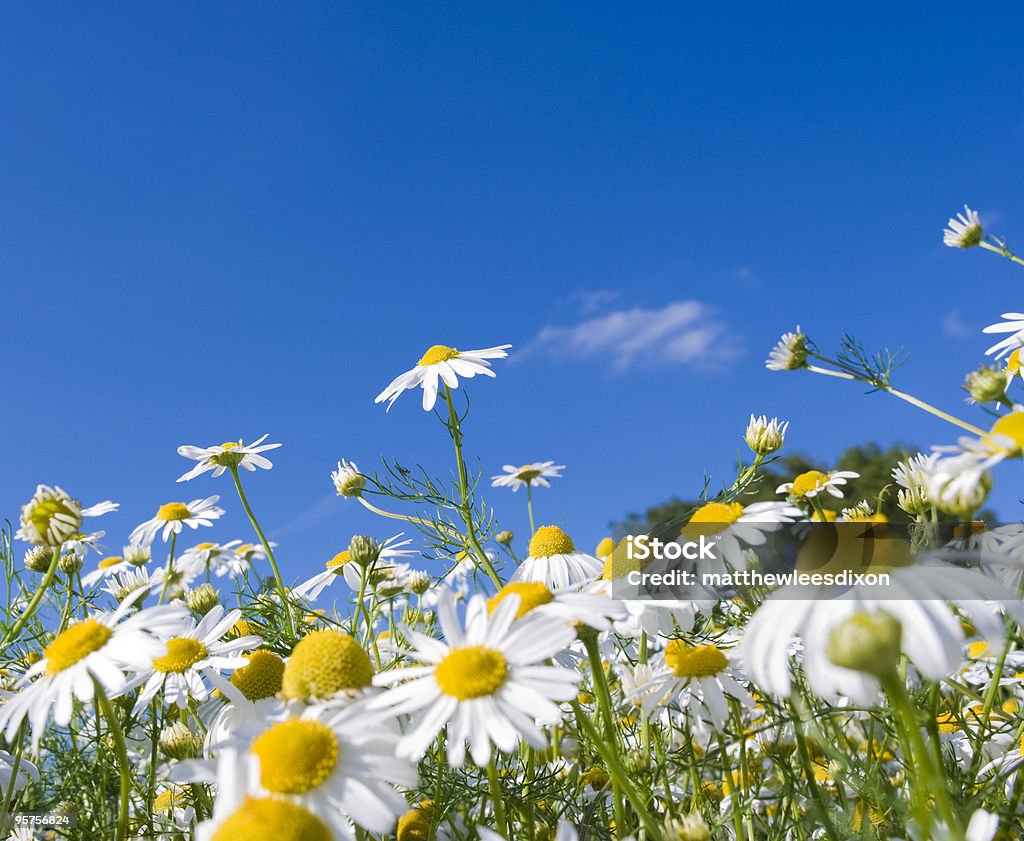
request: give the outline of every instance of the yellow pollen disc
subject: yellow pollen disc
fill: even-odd
[[[401,816],[398,821],[397,830],[397,841],[428,841],[430,834],[430,828],[431,822],[429,813],[421,809],[412,809]]]
[[[155,518],[165,521],[175,521],[184,520],[190,517],[191,513],[185,503],[175,502],[162,505],[158,510]]]
[[[351,636],[339,631],[325,629],[310,632],[298,642],[286,664],[282,682],[282,691],[287,699],[329,698],[343,691],[360,689],[370,684],[374,671],[368,655]]]
[[[530,557],[538,558],[575,552],[575,545],[569,536],[559,527],[551,525],[539,527],[531,539],[528,550]]]
[[[942,712],[936,718],[937,728],[939,732],[946,733],[958,732],[962,729],[958,719],[950,712]]]
[[[210,841],[333,841],[334,836],[319,819],[304,808],[285,800],[267,798],[261,799],[247,798],[239,808],[224,821]]]
[[[269,791],[278,794],[296,795],[305,793],[317,787],[327,779],[336,767],[338,758],[338,742],[331,728],[318,720],[291,719],[275,725],[254,739],[251,750],[260,760],[261,785]]]
[[[541,471],[534,468],[530,465],[523,465],[516,474],[516,477],[522,481],[529,482],[541,475]]]
[[[155,670],[162,673],[183,673],[207,656],[207,649],[203,643],[193,638],[181,637],[172,639],[167,641],[168,653],[164,656],[153,659],[153,665]]]
[[[597,546],[595,552],[598,558],[603,559],[611,555],[615,547],[614,541],[611,538],[607,537],[601,540]]]
[[[819,470],[811,470],[799,475],[794,479],[791,492],[794,496],[803,497],[809,492],[815,491],[821,488],[828,480],[828,475]]]
[[[1000,444],[995,444],[992,440],[994,436],[1003,436],[1012,440],[1013,445],[1008,452],[1018,452],[1024,445],[1024,412],[1014,412],[1000,418],[993,425],[985,440],[998,449],[1007,450]]]
[[[1019,347],[1010,354],[1006,361],[1006,370],[1016,373],[1021,370],[1021,368],[1024,363],[1021,359],[1021,350]]]
[[[123,558],[120,556],[113,556],[102,559],[98,564],[98,568],[103,569],[109,568],[123,562]]]
[[[969,644],[969,657],[973,659],[981,657],[986,654],[989,647],[988,641],[976,641]]]
[[[460,700],[468,700],[494,694],[503,684],[507,675],[507,661],[499,651],[485,646],[470,646],[452,650],[435,668],[435,678],[441,691],[445,694]]]
[[[241,446],[240,442],[225,442],[220,445],[222,450],[229,451],[238,447]]]
[[[230,683],[240,690],[250,702],[274,696],[281,690],[283,673],[285,665],[282,659],[268,650],[261,649],[248,654],[249,664],[235,670],[230,677]]]
[[[630,557],[627,540],[621,540],[606,557],[601,576],[602,580],[611,581],[619,580],[626,577],[631,572],[644,570],[650,561]]]
[[[205,551],[213,548],[216,544],[209,542],[205,542],[195,545],[194,549],[198,551]]]
[[[154,812],[167,815],[172,813],[173,809],[178,808],[183,808],[189,805],[189,796],[187,790],[181,788],[173,787],[164,790],[153,800],[153,808]]]
[[[497,607],[507,596],[514,594],[520,596],[520,602],[516,615],[517,620],[535,608],[553,601],[553,593],[541,582],[513,582],[506,585],[495,595],[488,600],[488,612],[492,614]]]
[[[689,522],[682,530],[682,534],[692,540],[697,539],[702,535],[709,536],[720,533],[728,526],[738,521],[744,510],[744,506],[736,502],[724,503],[712,502],[706,504],[695,511],[691,517]]]
[[[34,525],[41,536],[46,536],[52,519],[58,515],[67,520],[81,520],[63,500],[55,498],[47,498],[41,500],[34,505],[28,516],[29,521]]]
[[[681,640],[676,639],[669,642],[665,649],[665,662],[678,678],[699,678],[708,677],[718,674],[724,670],[728,664],[726,656],[713,644],[690,646]]]
[[[47,662],[46,674],[55,675],[74,665],[92,653],[103,648],[112,636],[112,630],[94,619],[86,619],[69,627],[55,638],[43,651]]]
[[[340,568],[351,561],[351,556],[350,551],[346,550],[337,554],[325,564],[327,570],[336,570],[340,571]]]
[[[434,345],[428,349],[417,363],[418,366],[425,366],[434,365],[444,361],[448,361],[457,357],[459,352],[454,348],[442,345]]]

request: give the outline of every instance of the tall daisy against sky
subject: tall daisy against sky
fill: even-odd
[[[965,249],[978,245],[982,241],[983,231],[979,214],[965,204],[963,213],[958,213],[948,220],[947,227],[943,232],[943,241],[946,246]]]
[[[763,545],[767,539],[766,534],[780,529],[783,525],[804,519],[804,512],[788,502],[774,501],[756,502],[745,506],[738,501],[707,503],[694,511],[678,539],[680,543],[696,540],[701,536],[716,536],[716,547],[713,558],[700,561],[702,572],[724,572],[726,563],[736,569],[746,565],[742,548]]]
[[[203,448],[192,445],[180,445],[177,452],[184,457],[199,462],[196,466],[178,478],[178,482],[188,481],[210,470],[215,478],[219,476],[226,470],[241,467],[252,472],[259,468],[271,470],[273,464],[262,453],[283,446],[279,444],[263,444],[269,434],[265,435],[246,446],[240,438],[237,442],[228,442]]]
[[[142,523],[133,530],[129,540],[134,543],[151,544],[159,534],[165,542],[172,536],[180,534],[185,525],[194,530],[201,526],[209,527],[226,512],[217,505],[219,494],[200,499],[194,499],[187,503],[179,502],[170,502],[160,506],[153,518]]]
[[[339,575],[343,576],[349,587],[358,593],[363,582],[364,572],[357,570],[349,550],[344,550],[325,563],[325,569],[292,589],[292,594],[312,602],[316,600],[324,590],[334,582]],[[380,547],[375,566],[387,566],[401,558],[417,554],[415,550],[402,548],[411,544],[411,539],[399,540],[404,534],[400,533],[387,539]]]
[[[83,508],[80,501],[72,497],[60,487],[39,484],[32,498],[21,507],[20,527],[16,533],[18,538],[36,545],[57,546],[78,534],[84,518],[100,516],[118,510],[119,504],[107,501]]]
[[[0,726],[9,742],[13,740],[21,723],[27,719],[31,727],[34,744],[38,745],[52,708],[54,723],[64,727],[70,722],[75,698],[87,703],[93,701],[96,686],[109,698],[116,697],[131,688],[126,671],[136,674],[149,668],[153,659],[167,654],[167,647],[158,637],[170,637],[187,625],[187,611],[181,604],[152,607],[132,613],[141,591],[135,598],[125,600],[111,613],[96,613],[67,627],[46,646],[40,659],[26,671],[17,694],[0,706]]]
[[[248,665],[248,659],[241,652],[255,650],[263,641],[256,635],[239,635],[228,640],[224,639],[243,615],[238,609],[225,613],[224,606],[217,604],[198,623],[191,618],[163,640],[166,646],[166,652],[152,659],[142,674],[149,674],[135,705],[135,714],[140,713],[161,690],[164,704],[186,708],[191,701],[204,701],[210,693],[204,678],[220,690],[228,681],[219,673]]]
[[[374,685],[400,684],[367,702],[368,708],[415,716],[398,745],[399,754],[413,759],[423,756],[439,733],[447,726],[446,750],[450,766],[457,767],[464,763],[467,741],[472,759],[478,766],[486,765],[492,756],[492,744],[505,754],[513,751],[521,739],[537,750],[548,743],[539,725],[560,722],[562,714],[558,704],[576,697],[577,672],[543,663],[558,654],[575,639],[575,631],[560,619],[530,614],[516,621],[520,596],[513,594],[502,600],[490,614],[483,596],[473,596],[466,607],[465,626],[460,622],[451,592],[440,592],[436,612],[444,640],[438,640],[407,628],[404,632],[414,647],[414,658],[425,665],[396,669],[378,674],[373,678]]]
[[[578,550],[569,535],[558,526],[548,525],[536,530],[530,541],[528,556],[515,571],[511,580],[517,582],[541,582],[551,589],[564,589],[570,587],[581,587],[591,583],[599,576],[604,565],[599,559]]]
[[[511,345],[507,344],[480,350],[462,351],[443,345],[434,345],[425,352],[414,368],[396,377],[375,399],[375,403],[388,402],[388,411],[403,391],[423,387],[423,409],[430,412],[435,404],[439,388],[439,380],[450,389],[458,388],[460,376],[467,379],[479,374],[494,377],[489,360],[506,358]]]
[[[556,465],[553,460],[522,465],[518,467],[507,464],[503,466],[504,473],[492,477],[492,487],[509,487],[516,493],[520,487],[526,486],[527,492],[527,503],[531,534],[536,531],[532,499],[532,488],[534,484],[550,488],[549,478],[561,478],[560,470],[565,469],[565,465]]]
[[[396,787],[415,787],[419,777],[412,761],[395,756],[399,733],[378,715],[369,715],[365,709],[355,706],[312,705],[299,710],[286,709],[266,718],[249,717],[237,726],[231,737],[221,745],[226,749],[216,771],[219,788],[214,826],[224,823],[248,798],[277,798],[300,806],[324,823],[339,841],[355,840],[354,824],[378,836],[391,832],[399,815],[407,809],[407,803]]]

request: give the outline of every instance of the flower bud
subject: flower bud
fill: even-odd
[[[373,538],[363,535],[356,535],[351,539],[348,549],[351,562],[362,567],[368,567],[374,564],[377,560],[379,556],[381,547]]]
[[[699,813],[691,813],[678,819],[668,818],[665,822],[663,837],[664,841],[707,841],[711,838],[710,829]]]
[[[142,566],[148,563],[151,559],[151,549],[149,546],[140,544],[131,544],[124,547],[122,555],[124,561],[135,566]]]
[[[972,399],[980,403],[988,403],[997,401],[1004,396],[1007,386],[1007,379],[1006,372],[986,365],[983,365],[966,376],[963,387],[970,395]]]
[[[902,626],[897,618],[883,611],[868,613],[858,613],[848,618],[831,632],[826,643],[826,655],[833,664],[848,669],[883,678],[893,673],[898,665],[901,651]]]
[[[338,495],[345,497],[360,497],[366,485],[366,478],[358,472],[358,468],[354,462],[343,460],[338,462],[338,469],[332,472],[331,477]]]
[[[52,559],[54,550],[50,547],[44,546],[34,546],[26,552],[24,559],[24,563],[27,569],[34,572],[47,572]]]
[[[765,415],[758,417],[751,415],[746,431],[745,440],[747,445],[756,455],[765,456],[775,452],[783,447],[785,435],[788,427],[788,422],[780,422],[777,417],[768,421]]]
[[[429,589],[432,580],[429,574],[423,571],[414,571],[409,575],[408,582],[408,587],[410,591],[418,595],[423,595]]]
[[[58,562],[58,567],[60,571],[68,575],[73,575],[81,569],[83,564],[83,558],[77,551],[70,551],[62,554]]]
[[[499,531],[495,536],[495,541],[501,545],[510,546],[514,539],[514,535],[512,531],[508,530]]]
[[[200,616],[204,616],[212,610],[219,602],[219,595],[216,589],[208,582],[202,584],[198,587],[190,590],[185,594],[185,602],[189,609]]]
[[[197,756],[202,746],[202,738],[197,734],[193,732],[182,722],[177,721],[164,729],[159,736],[158,746],[162,754],[172,759],[181,760],[189,759]]]

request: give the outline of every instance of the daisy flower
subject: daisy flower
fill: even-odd
[[[603,595],[578,591],[574,589],[553,591],[542,582],[512,582],[506,585],[487,601],[488,610],[492,613],[503,600],[513,594],[519,597],[519,604],[515,619],[520,619],[528,614],[554,617],[571,626],[581,623],[598,631],[611,630],[612,622],[626,618],[626,611],[622,603]]]
[[[324,570],[291,590],[292,595],[312,602],[341,575],[352,590],[358,592],[362,584],[362,571],[352,563],[350,551],[346,550],[337,554],[330,560],[326,562]],[[400,540],[404,533],[400,533],[387,539],[380,547],[380,552],[374,568],[387,567],[400,558],[416,554],[415,550],[401,548],[412,544],[412,539]]]
[[[1024,382],[1024,360],[1021,359],[1021,348],[1017,348],[1010,353],[1006,360],[1004,373],[1006,377],[1006,382],[1007,388],[1015,378],[1019,378]]]
[[[353,462],[342,459],[338,463],[337,469],[330,474],[338,495],[344,497],[361,496],[366,484],[366,477],[360,473],[357,465]]]
[[[762,546],[766,541],[766,534],[777,530],[785,524],[804,519],[804,512],[790,503],[773,501],[758,502],[745,506],[738,502],[709,502],[694,511],[677,542],[697,541],[701,536],[717,538],[715,558],[709,563],[705,560],[700,562],[702,570],[709,572],[725,572],[727,564],[737,568],[746,567],[746,560],[742,550],[746,546]]]
[[[754,454],[763,456],[770,455],[783,447],[786,433],[788,429],[789,421],[780,422],[778,418],[773,418],[769,421],[765,415],[757,417],[751,414],[745,433],[745,442]]]
[[[799,475],[791,482],[778,486],[776,493],[786,493],[798,499],[811,499],[824,491],[836,498],[843,498],[843,493],[839,488],[846,484],[847,479],[859,478],[859,474],[852,471],[831,471],[827,473],[816,470],[810,470]]]
[[[543,583],[551,589],[564,589],[570,587],[580,587],[595,581],[604,566],[597,558],[577,550],[571,538],[559,527],[552,525],[538,528],[531,539],[529,546],[529,555],[516,570],[511,579],[516,582],[534,581]]]
[[[80,501],[73,498],[58,486],[51,486],[39,484],[31,500],[21,507],[20,527],[15,536],[36,545],[55,546],[63,543],[80,534],[80,528],[85,517],[95,517],[118,510],[119,505],[108,500],[83,509]]]
[[[579,673],[542,663],[560,653],[576,637],[572,628],[554,617],[528,615],[516,621],[520,597],[510,594],[489,614],[483,596],[472,596],[466,608],[465,629],[459,622],[452,594],[445,592],[437,603],[437,616],[444,641],[407,629],[402,632],[415,647],[414,659],[424,664],[385,672],[374,676],[374,685],[402,684],[366,701],[369,709],[387,710],[393,714],[417,713],[416,717],[398,744],[398,755],[414,759],[423,756],[439,733],[448,724],[447,757],[452,768],[464,763],[467,740],[474,763],[485,766],[492,756],[492,742],[501,752],[512,753],[521,738],[537,750],[548,745],[538,723],[556,724],[562,716],[558,703],[576,698]]]
[[[252,472],[259,468],[270,470],[273,465],[262,453],[283,446],[279,444],[262,444],[269,435],[265,435],[246,446],[241,439],[235,442],[226,442],[222,444],[203,448],[191,445],[183,445],[178,448],[178,453],[183,457],[197,461],[197,465],[177,479],[178,482],[188,481],[208,471],[213,471],[213,476],[218,477],[226,470],[241,467]]]
[[[203,701],[210,693],[203,679],[205,677],[218,688],[228,682],[219,675],[221,670],[238,668],[246,665],[249,659],[238,652],[258,648],[262,641],[259,637],[252,635],[239,636],[227,641],[223,639],[243,615],[236,609],[225,614],[225,608],[218,603],[197,623],[192,617],[175,629],[174,634],[165,639],[166,652],[150,660],[145,671],[148,677],[135,705],[134,714],[141,712],[162,688],[165,704],[186,708],[190,700]]]
[[[992,486],[992,480],[986,469],[991,460],[980,457],[974,453],[967,452],[959,456],[942,458],[935,463],[926,492],[929,499],[942,510],[966,516],[978,510],[987,498]],[[995,454],[995,462],[1001,458]]]
[[[131,597],[136,591],[144,589],[148,592],[158,583],[151,578],[147,569],[131,567],[109,579],[103,590],[108,593],[119,603]]]
[[[190,548],[182,556],[183,560],[187,555],[190,562],[194,561],[195,565],[201,570],[210,572],[219,577],[229,575],[234,578],[240,575],[251,566],[252,561],[257,559],[266,560],[266,553],[261,545],[243,544],[241,540],[236,539],[225,544],[210,542],[204,542]]]
[[[17,760],[8,751],[0,750],[0,790],[18,792],[31,783],[39,781],[39,772],[35,765],[27,760],[24,756]],[[15,776],[15,765],[17,765],[17,772]]]
[[[713,643],[693,645],[677,638],[669,641],[663,650],[652,658],[652,685],[640,688],[646,705],[645,712],[649,714],[655,706],[669,698],[676,698],[692,723],[721,727],[730,715],[726,698],[731,697],[745,706],[753,706],[754,700],[746,689],[737,680],[739,674],[731,664],[727,652]]]
[[[926,512],[931,505],[928,495],[928,487],[934,474],[939,455],[935,454],[927,455],[920,453],[900,463],[892,470],[892,477],[900,487],[897,496],[898,505],[906,512],[915,516]]]
[[[514,493],[524,485],[531,485],[535,484],[545,487],[550,487],[549,478],[560,478],[565,465],[557,465],[552,461],[527,464],[518,467],[507,464],[503,466],[504,473],[492,477],[492,487],[511,487]]]
[[[167,605],[147,608],[130,615],[137,598],[125,600],[112,613],[97,613],[66,628],[45,648],[42,658],[28,669],[21,681],[21,690],[0,706],[0,728],[11,743],[23,721],[28,720],[32,730],[33,746],[37,746],[52,709],[54,723],[63,727],[70,722],[75,698],[88,703],[94,698],[94,681],[99,683],[108,697],[115,697],[132,688],[124,670],[137,673],[150,668],[153,659],[167,653],[167,647],[157,636],[171,636],[187,623],[187,610],[181,605]]]
[[[188,503],[174,502],[161,505],[155,516],[136,527],[130,535],[130,541],[147,544],[151,544],[162,529],[162,539],[166,542],[172,533],[177,534],[181,533],[184,524],[195,530],[200,526],[212,526],[213,521],[220,518],[225,512],[215,504],[219,501],[219,495],[214,495],[203,499],[195,499]]]
[[[943,232],[943,241],[946,246],[965,249],[976,246],[983,240],[983,230],[978,213],[964,204],[964,213],[960,213],[948,220],[947,227]]]
[[[797,325],[796,332],[788,332],[783,335],[771,352],[765,363],[766,368],[777,371],[801,369],[807,366],[808,348],[807,338]]]
[[[407,810],[407,802],[395,787],[415,787],[419,775],[411,762],[396,757],[397,730],[359,707],[338,708],[327,705],[313,705],[296,714],[284,711],[268,719],[247,718],[240,723],[225,746],[231,749],[218,767],[218,811],[230,815],[248,798],[275,798],[303,808],[330,829],[335,839],[355,840],[354,824],[376,835],[390,834],[399,815]]]
[[[1024,345],[1024,313],[1008,312],[1001,315],[1006,321],[993,324],[984,328],[983,332],[987,334],[993,334],[1010,333],[1011,335],[1001,340],[986,350],[986,355],[995,355],[995,359],[1000,359],[1016,349]]]
[[[388,402],[388,411],[403,391],[423,387],[423,409],[429,412],[433,409],[439,389],[439,379],[450,389],[458,388],[460,377],[471,378],[479,374],[495,377],[488,360],[506,358],[510,344],[480,350],[462,351],[442,345],[434,345],[426,351],[414,368],[395,378],[375,399],[375,403]]]
[[[133,565],[126,561],[123,556],[109,556],[99,561],[96,569],[87,574],[82,577],[82,583],[84,587],[89,587],[103,579],[117,574],[123,571],[133,568]]]

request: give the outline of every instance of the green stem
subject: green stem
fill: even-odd
[[[808,785],[813,800],[819,812],[823,827],[827,835],[831,841],[839,841],[839,835],[831,820],[826,801],[817,779],[814,774],[810,755],[807,747],[803,724],[803,711],[794,704],[793,726],[797,744],[797,751],[801,767]]]
[[[62,544],[58,544],[53,549],[53,554],[49,567],[27,607],[11,629],[5,636],[3,642],[16,640],[24,626],[37,609],[46,591],[52,583],[55,576],[61,553]]]
[[[115,841],[125,841],[127,834],[131,780],[129,774],[129,762],[123,733],[111,703],[99,681],[94,679],[95,695],[104,716],[108,723],[119,763],[120,789],[119,809]]]
[[[463,454],[462,443],[463,436],[460,421],[454,405],[450,389],[446,384],[444,388],[445,397],[449,412],[448,428],[454,443],[457,465],[460,495],[460,511],[467,530],[467,539],[479,563],[484,569],[498,590],[502,588],[502,583],[494,568],[479,542],[477,535],[471,507],[468,474]]]
[[[527,492],[527,503],[530,527],[531,531],[531,537],[536,531],[532,499],[532,483],[528,481],[526,482]]]
[[[489,785],[490,794],[494,808],[495,822],[500,831],[504,832],[507,837],[511,837],[508,832],[503,801],[502,792],[493,754],[487,763],[487,774]]]
[[[174,560],[177,534],[177,532],[172,532],[168,559],[165,566],[163,583],[157,604],[162,604],[166,595]]]
[[[294,624],[291,609],[286,590],[273,551],[258,522],[247,499],[241,483],[237,466],[232,466],[230,470],[239,498],[266,553],[272,569],[279,595],[281,599],[290,635],[295,636]]]
[[[1019,265],[1024,265],[1024,260],[1011,252],[1005,245],[999,246],[983,241],[977,244],[984,249],[1002,256]]]

